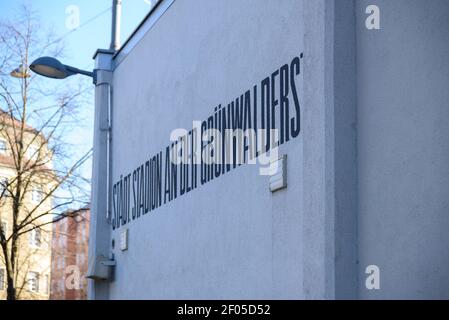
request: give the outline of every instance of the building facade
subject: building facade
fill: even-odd
[[[0,299],[7,299],[7,273],[5,257],[3,248],[6,247],[9,257],[12,241],[13,219],[14,219],[12,194],[19,189],[22,195],[17,217],[17,225],[24,231],[15,233],[19,237],[16,242],[17,250],[14,271],[14,283],[17,299],[26,300],[47,300],[50,294],[51,258],[51,249],[52,229],[50,223],[52,218],[46,214],[52,207],[51,198],[46,198],[45,194],[52,187],[51,174],[51,156],[46,144],[45,138],[29,125],[24,126],[22,143],[26,146],[21,166],[22,174],[22,187],[17,187],[18,173],[17,146],[12,144],[13,137],[18,137],[21,129],[21,123],[16,119],[12,119],[9,113],[0,111],[0,219],[1,226],[0,275]]]
[[[87,300],[87,281],[86,277],[88,264],[88,244],[89,228],[90,210],[87,208],[81,210],[73,216],[69,213],[66,218],[58,221],[53,224],[51,278],[50,300]]]
[[[448,230],[449,186],[448,172],[449,100],[449,2],[445,0],[298,0],[268,1],[247,0],[214,1],[161,0],[118,52],[98,51],[96,55],[97,78],[89,282],[91,299],[416,299],[449,298],[449,241]],[[226,130],[230,130],[231,140],[226,140]],[[108,111],[108,99],[114,102]]]

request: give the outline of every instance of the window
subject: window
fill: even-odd
[[[7,178],[0,178],[0,197],[7,197],[9,194],[7,189],[9,182]]]
[[[30,159],[36,160],[38,159],[39,149],[34,146],[30,145],[27,150],[27,157]]]
[[[30,236],[29,241],[30,246],[35,247],[40,247],[41,245],[41,230],[39,229],[34,229],[30,232]]]
[[[0,140],[0,154],[5,154],[7,151],[7,142],[5,140],[1,139]]]
[[[5,284],[5,271],[4,269],[0,269],[0,291],[3,290],[5,290],[6,285]]]
[[[41,189],[37,187],[32,190],[31,195],[32,201],[35,203],[40,203],[42,201],[43,197],[43,193]]]
[[[44,286],[43,290],[44,294],[49,294],[49,290],[50,286],[49,281],[49,275],[45,275],[44,278],[44,284],[43,284]]]
[[[28,287],[29,291],[34,292],[39,292],[39,273],[35,272],[29,272],[28,275]]]

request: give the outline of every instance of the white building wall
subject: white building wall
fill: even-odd
[[[449,110],[448,106],[449,96],[449,2],[444,0],[423,1],[415,0],[375,1],[357,1],[357,75],[358,97],[357,137],[358,141],[359,242],[360,276],[365,279],[364,268],[371,264],[379,266],[381,273],[381,290],[366,291],[364,281],[360,282],[360,297],[368,299],[385,298],[410,298],[414,299],[449,298],[449,275],[447,267],[449,263],[449,237],[447,231],[449,227],[449,168],[448,164],[449,154]],[[365,28],[365,16],[361,12],[373,2],[379,6],[381,14],[381,31],[370,31]]]
[[[269,177],[259,175],[259,166],[253,165],[242,166],[129,224],[129,250],[123,253],[116,248],[114,252],[117,263],[114,282],[110,284],[110,298],[256,298],[260,299],[283,298],[303,298],[302,247],[302,138],[299,137],[282,146],[281,153],[288,153],[288,189],[272,194],[269,189]],[[113,173],[114,181],[118,181],[121,174],[127,174],[158,152],[165,151],[172,130],[178,128],[192,129],[192,121],[208,119],[218,104],[227,104],[241,95],[285,64],[289,63],[303,51],[302,1],[267,2],[262,5],[259,1],[181,1],[176,1],[140,42],[117,67],[114,73]],[[118,244],[120,232],[113,232],[112,236]],[[298,77],[298,90],[302,93],[301,82]]]
[[[225,105],[304,52],[298,84],[301,107],[301,134],[281,147],[281,154],[288,154],[288,188],[273,194],[269,190],[269,177],[259,175],[259,166],[244,165],[202,186],[198,174],[198,188],[113,231],[108,241],[116,243],[111,252],[118,263],[108,290],[108,298],[164,299],[234,299],[449,298],[447,265],[449,261],[447,228],[448,152],[448,95],[449,5],[447,1],[387,0],[366,1],[341,0],[225,1],[163,0],[163,4],[173,3],[154,25],[147,29],[149,19],[140,30],[148,30],[141,39],[137,34],[115,58],[113,130],[113,179],[115,183],[162,150],[164,163],[171,130],[178,128],[191,129],[193,120],[205,120],[219,104]],[[381,290],[367,290],[365,269],[369,264],[380,267]],[[365,25],[367,5],[380,7],[381,30],[368,30]],[[129,249],[120,252],[120,233],[129,228]]]

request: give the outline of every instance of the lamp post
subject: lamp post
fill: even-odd
[[[109,298],[109,281],[111,268],[115,265],[114,258],[110,246],[110,231],[109,222],[111,202],[110,196],[111,178],[111,156],[112,103],[112,93],[113,57],[120,44],[120,28],[121,0],[113,0],[113,11],[111,39],[111,45],[109,50],[97,50],[95,57],[95,68],[92,72],[83,70],[63,64],[57,59],[50,57],[41,57],[37,59],[30,65],[30,69],[37,74],[54,79],[63,79],[78,74],[93,78],[95,86],[95,103],[92,178],[91,205],[91,212],[89,242],[89,268],[87,276],[89,282],[88,295],[89,299],[99,299],[104,300]]]
[[[54,79],[63,79],[78,74],[93,78],[95,86],[95,103],[93,149],[91,199],[91,211],[89,243],[89,268],[87,276],[89,282],[88,295],[89,299],[108,299],[108,280],[110,276],[110,270],[114,265],[113,256],[110,250],[109,241],[110,231],[108,219],[110,208],[110,200],[109,195],[111,182],[111,138],[112,116],[112,58],[115,52],[114,50],[98,50],[94,57],[96,64],[93,73],[63,64],[57,59],[50,57],[42,57],[35,60],[30,66],[31,71],[43,76]]]

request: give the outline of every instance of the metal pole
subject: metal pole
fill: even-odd
[[[113,51],[100,50],[95,54],[97,79],[95,90],[95,110],[94,133],[94,147],[92,177],[92,187],[89,250],[89,269],[87,275],[89,279],[89,286],[88,295],[89,299],[107,300],[109,297],[109,281],[100,281],[96,279],[100,274],[101,267],[98,258],[101,257],[111,260],[113,259],[110,241],[110,235],[111,229],[106,216],[108,209],[109,193],[110,173],[110,125],[111,119],[110,100],[112,76],[112,67]]]
[[[111,44],[110,49],[115,51],[119,50],[121,44],[120,43],[121,20],[122,2],[122,0],[113,0],[112,13],[112,18],[111,39]]]

